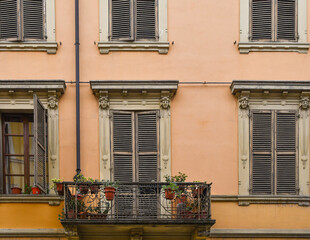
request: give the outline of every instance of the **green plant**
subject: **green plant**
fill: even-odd
[[[181,182],[185,182],[185,180],[186,180],[188,176],[184,173],[180,172],[178,172],[178,175],[173,176],[165,175],[164,177],[166,182],[175,182],[179,183]]]
[[[25,183],[24,193],[27,194],[31,194],[32,190],[32,187],[26,184]]]
[[[68,206],[68,210],[75,210],[73,211],[77,210],[77,212],[84,212],[86,210],[86,206],[84,202],[83,201],[78,199],[75,202],[75,199],[71,199],[68,203],[67,208]]]
[[[84,177],[84,175],[82,174],[78,174],[78,175],[74,177],[74,182],[79,183],[81,183],[88,182],[88,178]]]
[[[165,185],[161,188],[164,190],[169,189],[173,191],[177,191],[179,188],[174,182],[170,182],[169,185]]]
[[[59,214],[58,215],[58,220],[60,220],[60,221],[65,219],[65,217],[64,208],[63,208],[61,213]]]
[[[107,180],[108,181],[102,180],[103,186],[106,187],[114,187],[116,190],[118,188],[119,184],[117,181],[115,182]]]
[[[57,188],[56,187],[56,183],[61,183],[65,180],[63,179],[54,178],[50,180],[53,182],[51,183],[53,183],[50,188],[53,189]]]

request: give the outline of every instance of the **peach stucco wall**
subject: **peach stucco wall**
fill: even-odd
[[[98,80],[166,80],[195,81],[229,82],[236,80],[309,80],[310,72],[310,54],[286,53],[281,52],[240,54],[235,41],[239,42],[239,0],[168,0],[168,26],[169,42],[175,41],[167,55],[161,55],[155,52],[112,52],[106,55],[100,55],[96,44],[99,39],[99,0],[80,0],[81,81]],[[171,104],[172,132],[172,173],[185,172],[189,175],[189,180],[200,180],[213,182],[213,194],[238,194],[238,171],[237,104],[229,89],[229,84],[221,85],[180,85],[177,94]],[[56,36],[59,48],[55,56],[44,53],[21,52],[0,52],[0,79],[62,79],[66,81],[75,81],[74,28],[74,1],[56,0]],[[81,167],[85,175],[99,178],[98,113],[98,104],[87,83],[81,83]],[[70,181],[75,173],[75,85],[67,82],[67,89],[59,104],[60,164],[60,176]],[[310,4],[308,4],[308,12],[310,15]]]

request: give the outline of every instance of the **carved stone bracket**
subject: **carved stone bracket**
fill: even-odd
[[[302,96],[300,100],[300,109],[303,110],[308,110],[309,108],[309,97]]]
[[[247,97],[240,97],[239,100],[239,108],[245,110],[249,108],[249,98]]]
[[[162,109],[169,109],[170,107],[170,98],[168,97],[162,97],[160,101],[160,105]]]
[[[66,225],[65,227],[64,225],[65,231],[65,233],[68,239],[74,239],[78,240],[79,238],[77,227],[76,225]]]
[[[107,96],[102,96],[100,97],[99,98],[99,107],[104,110],[109,108],[109,100]]]
[[[49,109],[57,109],[58,105],[58,100],[56,96],[49,96],[48,99],[48,104],[47,104]]]
[[[130,239],[133,240],[142,240],[143,238],[143,229],[131,229],[130,234]]]

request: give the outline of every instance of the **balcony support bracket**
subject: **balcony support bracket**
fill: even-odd
[[[208,229],[204,227],[198,227],[197,229],[196,227],[192,234],[192,240],[206,240],[210,235],[210,229]]]
[[[66,235],[68,240],[77,240],[81,239],[79,237],[78,230],[76,225],[66,225],[65,227],[64,225],[65,231],[65,235]]]
[[[141,228],[137,228],[139,229],[131,229],[130,235],[130,239],[133,240],[143,240],[143,229]]]

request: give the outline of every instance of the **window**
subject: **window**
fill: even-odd
[[[307,43],[307,19],[306,0],[240,0],[240,40],[239,47],[240,53],[247,53],[251,51],[294,51],[303,53],[307,53],[309,47],[309,43]]]
[[[49,53],[56,53],[57,45],[55,41],[55,0],[0,0],[0,50],[17,51],[46,51]]]
[[[297,138],[296,136],[298,128],[297,123],[297,111],[278,111],[273,110],[255,111],[251,111],[251,126],[250,130],[251,138],[251,189],[252,194],[270,195],[271,194],[275,195],[288,194],[294,195],[298,194],[297,189]]]
[[[286,195],[295,200],[291,203],[300,203],[297,196],[296,198],[292,195],[298,195],[302,196],[309,195],[309,120],[310,82],[302,81],[233,81],[231,88],[232,92],[238,99],[239,106],[238,113],[238,136],[239,154],[238,158],[239,174],[239,195],[244,196],[252,195],[247,201],[255,203],[262,202],[269,203],[271,200],[274,203],[281,203],[278,199],[283,199]],[[276,195],[272,198],[266,198],[265,195]]]
[[[3,177],[4,175],[3,190],[4,193],[11,193],[11,188],[16,187],[21,188],[24,192],[26,185],[31,187],[35,185],[41,188],[42,192],[47,192],[47,147],[47,124],[46,111],[35,94],[34,97],[35,105],[34,114],[3,114],[2,121],[3,157],[2,155],[4,168]]]
[[[160,53],[167,53],[169,48],[169,42],[167,42],[167,0],[100,0],[100,40],[98,44],[101,53],[109,53],[109,51],[157,51]]]

